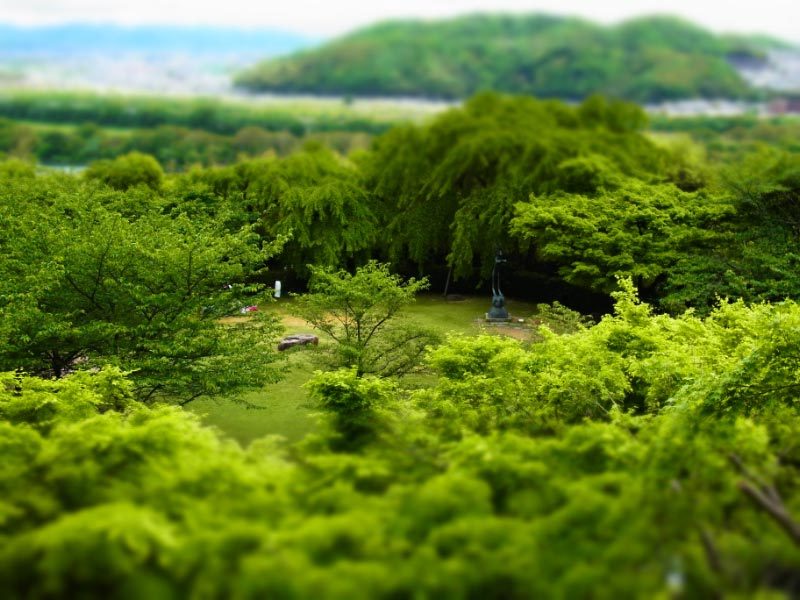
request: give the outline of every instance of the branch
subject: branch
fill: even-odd
[[[381,327],[389,318],[393,315],[390,313],[385,316],[378,321],[372,328],[367,336],[364,341],[364,345],[366,346],[374,335],[380,326]]]
[[[204,392],[199,392],[184,400],[178,402],[178,406],[183,407],[187,405],[195,400],[200,397],[204,395]]]
[[[731,453],[728,457],[729,459],[739,470],[746,478],[756,483],[761,488],[763,492],[767,494],[772,501],[776,503],[782,503],[782,499],[775,487],[770,485],[763,479],[746,467],[740,457],[734,453]]]
[[[102,280],[102,274],[105,263],[106,258],[110,250],[111,246],[111,242],[109,241],[100,256],[97,271],[95,278],[94,285],[91,295],[91,300],[94,302],[97,292],[100,287],[100,283]]]
[[[142,400],[143,403],[148,403],[154,394],[160,389],[164,387],[162,384],[156,384],[149,390]]]
[[[796,545],[800,545],[800,525],[790,514],[774,486],[768,485],[748,470],[737,456],[732,454],[728,457],[740,470],[744,476],[754,481],[757,485],[745,480],[739,481],[736,486],[754,502],[757,507],[767,512],[792,539]]]
[[[794,520],[782,503],[777,503],[761,490],[746,481],[740,481],[736,486],[745,494],[760,508],[766,511],[784,530],[792,539],[796,545],[800,545],[800,524]]]
[[[709,530],[705,528],[701,528],[700,533],[700,537],[708,563],[713,572],[720,574],[724,573],[721,556],[716,546]]]
[[[66,280],[78,294],[82,296],[86,299],[99,310],[105,312],[106,308],[96,302],[93,296],[87,293],[80,288],[70,275],[65,273],[64,277]]]

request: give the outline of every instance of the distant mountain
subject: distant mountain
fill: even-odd
[[[205,27],[158,26],[130,26],[83,24],[71,24],[45,27],[20,27],[0,24],[0,55],[57,55],[110,53],[163,54],[185,53],[190,54],[249,54],[257,56],[284,54],[309,46],[317,41],[295,33],[270,29],[248,29]]]
[[[313,49],[263,62],[237,76],[237,86],[253,91],[378,96],[416,96],[457,99],[485,89],[577,100],[595,92],[642,102],[701,97],[750,98],[756,93],[729,59],[752,66],[767,62],[767,51],[779,42],[758,37],[718,36],[683,20],[664,16],[635,19],[609,28],[574,18],[539,15],[472,15],[444,21],[394,21],[371,26]]]

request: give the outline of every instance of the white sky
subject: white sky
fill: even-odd
[[[577,15],[604,23],[615,22],[636,15],[660,13],[676,14],[716,31],[768,33],[790,41],[800,42],[800,0],[618,0],[291,0],[0,0],[0,22],[28,25],[73,22],[95,22],[127,24],[204,24],[255,27],[272,27],[322,37],[333,36],[375,21],[398,17],[429,18],[445,17],[467,12],[545,12]]]

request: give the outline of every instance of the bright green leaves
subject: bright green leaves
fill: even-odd
[[[3,249],[0,265],[0,310],[3,318],[0,366],[59,376],[69,371],[112,363],[132,373],[139,397],[168,397],[186,401],[204,394],[226,394],[275,379],[276,373],[267,365],[274,360],[275,323],[265,318],[255,319],[250,327],[219,321],[252,301],[260,287],[252,283],[278,247],[261,241],[249,226],[231,231],[209,216],[161,212],[158,200],[136,205],[136,210],[117,212],[124,199],[136,204],[142,197],[137,189],[122,195],[52,177],[35,180],[36,192],[28,184],[9,182],[3,189],[0,206],[7,227],[0,237]]]
[[[800,376],[794,357],[800,310],[794,303],[771,306],[724,305],[707,317],[656,315],[636,298],[631,282],[623,282],[614,315],[565,335],[542,331],[542,342],[528,346],[500,337],[454,338],[431,354],[430,364],[439,375],[426,389],[408,390],[390,380],[357,376],[355,369],[318,374],[309,387],[332,419],[333,429],[286,451],[267,439],[245,451],[174,407],[149,408],[136,402],[120,372],[83,373],[49,382],[8,374],[0,384],[0,564],[0,583],[20,595],[57,594],[75,587],[166,596],[291,594],[302,598],[322,595],[501,595],[513,590],[521,596],[655,596],[674,593],[703,597],[719,591],[748,596],[789,591],[784,581],[770,576],[796,572],[800,553],[769,508],[780,507],[787,522],[796,524],[800,425],[793,396]],[[322,287],[331,293],[338,284],[335,280]]]
[[[399,313],[403,307],[413,302],[415,294],[428,287],[427,279],[417,280],[413,278],[406,281],[389,271],[389,265],[371,261],[351,274],[343,270],[335,271],[319,267],[309,266],[312,274],[308,293],[299,297],[295,306],[296,313],[332,339],[331,353],[335,366],[354,367],[358,376],[369,373],[385,376],[406,373],[418,363],[426,347],[437,339],[432,332],[407,324]]]
[[[718,220],[731,213],[729,205],[713,197],[685,193],[670,185],[651,185],[629,180],[616,189],[590,196],[561,193],[532,197],[528,202],[516,204],[516,215],[511,224],[512,234],[533,247],[542,259],[558,266],[559,272],[566,281],[585,288],[608,293],[616,287],[616,277],[631,277],[641,292],[649,292],[664,279],[669,271],[690,249],[702,247],[713,234],[708,232]]]
[[[86,170],[85,177],[91,180],[98,180],[117,190],[124,190],[139,185],[143,185],[157,190],[161,185],[164,177],[163,170],[157,161],[151,156],[137,152],[132,152],[110,160],[103,160],[92,163]]]

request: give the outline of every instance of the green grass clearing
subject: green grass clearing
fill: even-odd
[[[315,368],[306,349],[299,349],[288,354],[284,380],[243,396],[244,400],[261,408],[253,409],[227,400],[198,399],[189,406],[190,410],[202,416],[204,422],[216,428],[245,445],[258,438],[268,435],[281,435],[291,442],[297,441],[318,429],[318,420],[314,415],[315,409],[302,385],[311,377]],[[420,295],[416,302],[404,311],[405,315],[419,325],[432,328],[442,334],[478,335],[483,332],[507,335],[526,340],[530,334],[529,318],[537,312],[535,304],[508,299],[507,305],[512,317],[525,319],[525,324],[515,323],[500,327],[488,325],[482,320],[491,303],[489,297],[466,297],[462,300],[449,301],[438,295]],[[291,314],[292,298],[284,298],[277,302],[263,306],[262,310],[274,312],[281,316],[287,334],[314,331]],[[434,382],[433,377],[422,374],[409,375],[409,384],[414,387]],[[321,337],[321,344],[329,343]]]

